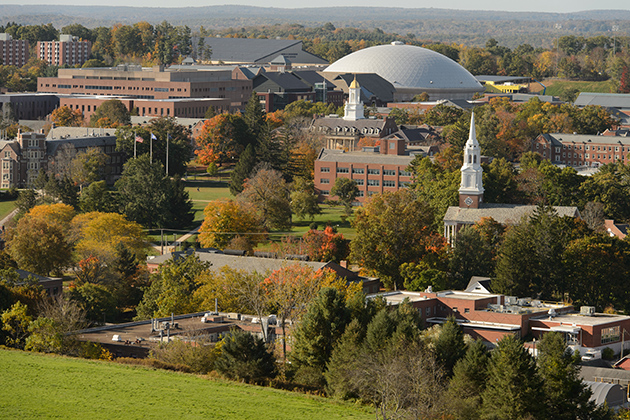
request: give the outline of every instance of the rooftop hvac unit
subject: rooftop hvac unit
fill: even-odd
[[[517,297],[513,296],[506,296],[505,298],[507,306],[508,305],[515,305],[519,302],[518,301]]]
[[[582,306],[580,309],[580,314],[584,316],[593,316],[595,313],[595,307],[591,306]]]

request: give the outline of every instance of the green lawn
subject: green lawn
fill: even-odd
[[[617,88],[614,82],[610,80],[600,82],[578,81],[542,81],[546,86],[547,84],[546,95],[561,96],[567,91],[571,89],[576,89],[580,92],[615,93]]]
[[[201,377],[193,375],[156,370],[107,362],[91,361],[16,351],[0,350],[0,383],[4,384],[0,395],[0,418],[5,419],[176,419],[266,419],[368,419],[373,417],[368,408],[354,405],[339,403],[332,400],[272,389]]]
[[[16,200],[11,200],[7,201],[0,201],[0,220],[7,216],[9,213],[15,209],[15,206]]]

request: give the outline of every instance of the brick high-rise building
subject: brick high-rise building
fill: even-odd
[[[0,64],[5,65],[10,65],[18,67],[24,66],[29,59],[29,44],[27,40],[14,40],[10,34],[6,33],[0,33]]]
[[[62,34],[58,41],[39,41],[37,44],[37,53],[40,59],[45,60],[48,64],[57,66],[70,65],[68,66],[83,65],[89,59],[91,52],[91,41],[81,40],[71,35]]]

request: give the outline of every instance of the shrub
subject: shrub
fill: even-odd
[[[603,349],[602,354],[602,358],[607,360],[611,360],[615,357],[615,353],[614,350],[608,347],[607,347]]]

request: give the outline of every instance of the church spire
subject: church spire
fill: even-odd
[[[469,137],[466,143],[464,151],[464,161],[461,170],[461,182],[459,192],[459,206],[462,208],[479,208],[483,200],[483,194],[484,190],[482,180],[482,173],[480,147],[476,137],[475,120],[473,111],[471,118],[471,123]]]

